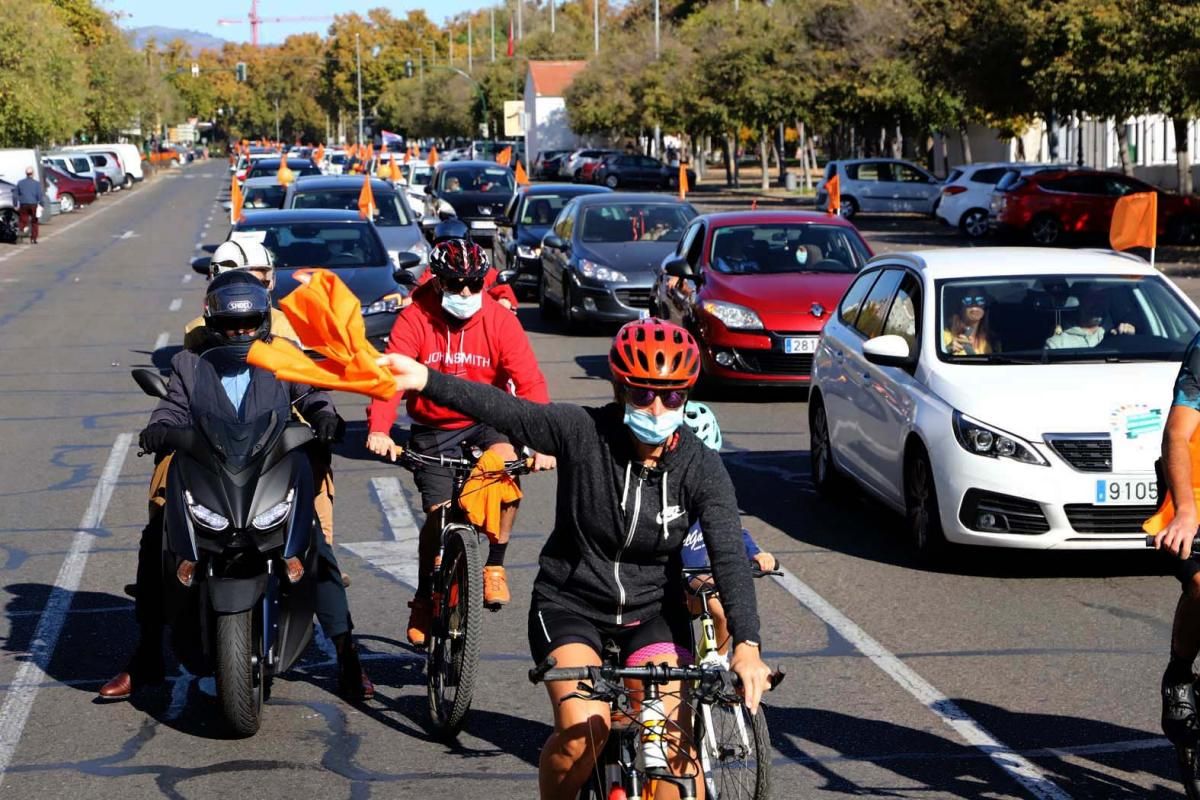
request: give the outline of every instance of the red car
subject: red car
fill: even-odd
[[[1160,240],[1184,243],[1194,242],[1200,230],[1200,198],[1166,192],[1137,179],[1117,173],[1085,169],[1058,170],[1054,169],[1023,175],[1014,170],[1001,179],[992,196],[989,221],[991,229],[1000,234],[1026,235],[1040,245],[1056,245],[1073,236],[1108,238],[1113,209],[1117,200],[1124,195],[1154,191],[1158,193],[1158,222]]]
[[[651,314],[687,327],[701,344],[704,378],[726,383],[767,385],[808,384],[820,331],[851,282],[873,253],[854,225],[841,218],[813,212],[752,211],[709,214],[692,220],[674,252],[665,258],[652,290]]]
[[[62,213],[67,213],[95,201],[97,194],[96,186],[92,180],[69,174],[44,165],[44,170],[47,180],[54,184],[58,191],[58,199]]]

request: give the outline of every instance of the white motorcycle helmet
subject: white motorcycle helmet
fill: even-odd
[[[266,282],[268,290],[274,289],[275,277],[273,257],[269,249],[260,242],[230,239],[218,246],[210,259],[210,277],[214,278],[221,273],[235,269],[244,269],[256,272]]]

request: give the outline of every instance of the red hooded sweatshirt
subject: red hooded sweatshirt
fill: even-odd
[[[510,380],[517,396],[539,403],[549,403],[547,387],[526,334],[515,315],[485,292],[480,311],[467,320],[459,321],[450,317],[441,307],[441,294],[430,286],[423,286],[413,292],[413,303],[399,314],[393,327],[386,352],[403,354],[415,358],[432,370],[508,390]],[[415,423],[445,430],[459,429],[474,424],[475,420],[439,405],[418,393],[407,393],[407,412]],[[397,394],[389,401],[373,400],[368,407],[369,432],[389,434],[396,418],[401,395]]]

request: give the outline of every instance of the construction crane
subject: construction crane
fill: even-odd
[[[251,0],[251,7],[247,18],[251,28],[251,42],[256,48],[259,44],[259,26],[263,23],[323,22],[332,21],[333,17],[329,16],[296,16],[263,18],[258,15],[258,0]],[[241,25],[247,20],[237,19],[218,19],[217,25]]]

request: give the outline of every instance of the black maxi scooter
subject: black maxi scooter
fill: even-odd
[[[162,557],[165,609],[175,656],[193,675],[214,675],[221,712],[237,737],[251,736],[260,728],[263,702],[269,699],[271,679],[289,669],[304,651],[312,636],[318,554],[313,475],[306,447],[314,439],[310,427],[274,410],[240,423],[201,414],[190,428],[176,429],[168,443],[175,452],[168,470]],[[159,398],[167,396],[165,379],[153,370],[135,369],[132,376],[146,394]],[[204,370],[197,380],[216,380],[213,370]]]

